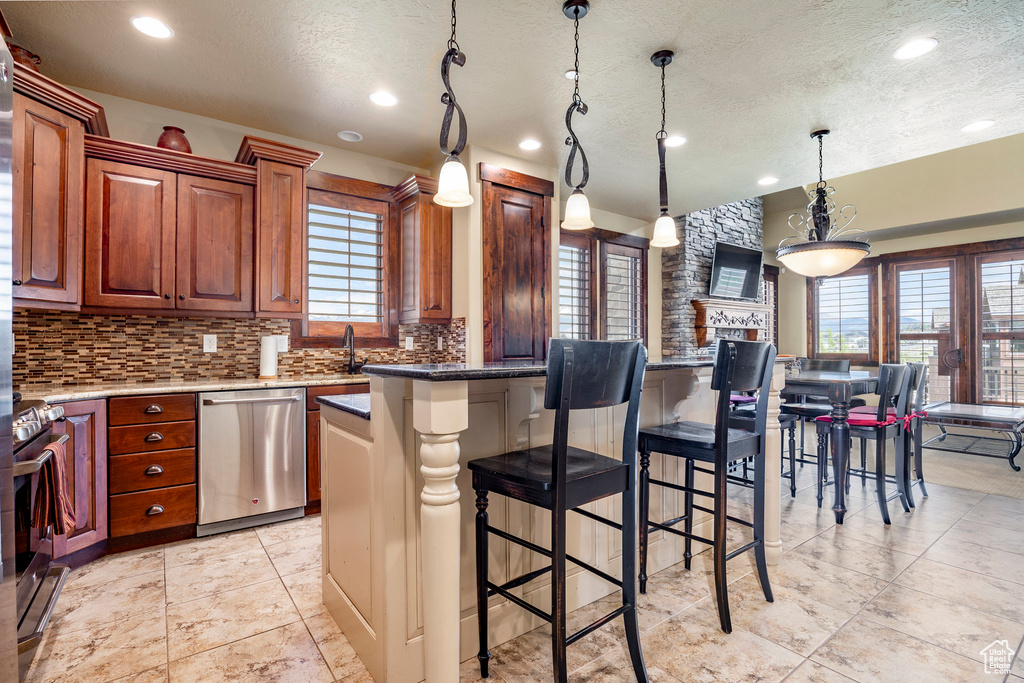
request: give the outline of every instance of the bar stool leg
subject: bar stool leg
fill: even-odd
[[[903,488],[907,503],[911,509],[916,507],[912,491],[912,486],[910,476],[912,454],[911,453],[911,437],[908,429],[902,429],[899,447],[901,465],[898,470],[903,482]]]
[[[684,538],[684,566],[687,571],[691,569],[692,551],[692,541],[689,537],[693,531],[693,510],[694,494],[687,491],[684,495],[684,515],[685,513],[684,531],[689,535]],[[694,460],[687,458],[685,461],[685,486],[689,489],[694,489]]]
[[[823,499],[823,490],[827,475],[827,459],[828,433],[827,429],[819,425],[817,429],[818,444],[817,455],[817,482],[816,497],[818,509],[822,507]]]
[[[633,578],[636,570],[636,530],[635,521],[637,517],[637,486],[635,481],[631,481],[629,488],[622,495],[622,595],[623,603],[631,608],[623,614],[626,638],[634,673],[638,683],[647,683],[648,679],[642,653],[637,608],[636,583]]]
[[[899,495],[901,504],[905,512],[909,512],[911,507],[907,494],[905,469],[906,463],[904,450],[905,444],[901,435],[893,439],[895,459],[894,470],[894,477]]]
[[[568,635],[566,627],[566,533],[566,508],[558,503],[556,498],[555,509],[551,512],[552,522],[551,536],[552,540],[552,566],[551,579],[552,601],[552,653],[554,680],[560,683],[567,683],[567,675],[566,640]]]
[[[790,483],[791,497],[795,497],[796,493],[796,486],[795,482],[796,472],[796,455],[795,423],[790,426],[789,435],[789,447]],[[756,463],[755,465],[755,477],[756,475]],[[803,464],[801,461],[801,469]]]
[[[489,678],[488,665],[490,657],[487,640],[488,636],[488,589],[487,585],[488,563],[488,515],[487,511],[488,503],[488,490],[477,490],[476,506],[478,511],[476,515],[476,577],[478,612],[479,646],[478,657],[482,678]]]
[[[919,418],[915,418],[916,425],[913,428],[914,464],[915,475],[923,497],[927,497],[928,495],[925,485],[922,466],[923,457],[922,436],[923,424]]]
[[[649,477],[650,453],[640,449],[639,456],[639,544],[639,592],[645,595],[648,577],[646,572],[649,536],[649,504],[650,488]],[[625,545],[623,551],[625,555]]]
[[[755,457],[755,478],[753,531],[754,540],[758,542],[754,549],[759,581],[767,602],[774,602],[768,573],[764,540],[765,460],[763,455],[764,450],[762,447],[762,453]]]
[[[714,543],[713,552],[714,574],[718,609],[722,630],[726,633],[731,633],[731,619],[729,614],[726,563],[726,530],[727,498],[727,480],[726,465],[715,466],[714,479],[714,489],[715,493],[712,538]],[[721,462],[725,459],[717,459]]]
[[[864,474],[860,477],[862,482],[862,487],[866,485],[866,469],[867,447],[867,439],[860,439],[861,463],[861,469]]]
[[[881,515],[885,524],[891,524],[887,503],[885,469],[885,447],[886,439],[882,438],[876,440],[876,460],[875,467],[876,493]]]

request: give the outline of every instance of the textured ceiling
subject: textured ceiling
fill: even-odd
[[[764,193],[756,179],[771,174],[782,179],[771,191],[816,181],[816,150],[807,133],[824,125],[834,130],[826,145],[826,176],[838,176],[1024,131],[1024,0],[593,0],[593,10],[581,23],[581,94],[591,110],[576,127],[592,166],[588,195],[595,207],[651,220],[657,215],[657,158],[654,135],[659,125],[659,74],[648,58],[655,49],[673,48],[678,56],[667,72],[669,132],[687,136],[686,145],[668,151],[671,210],[676,214]],[[156,0],[149,2],[5,2],[0,4],[19,43],[43,56],[44,72],[64,83],[425,167],[438,164],[437,133],[441,117],[439,65],[447,37],[450,6],[442,0],[288,0]],[[566,157],[564,115],[573,84],[562,75],[572,62],[572,25],[560,12],[560,0],[463,0],[459,6],[459,42],[469,61],[453,74],[453,86],[469,118],[470,143],[560,167]],[[157,16],[173,26],[175,37],[164,42],[136,33],[127,20],[136,13]],[[917,60],[897,62],[891,54],[902,42],[921,35],[939,38],[939,48]],[[400,105],[386,110],[370,103],[367,94],[380,88],[398,95]],[[973,136],[960,132],[961,125],[983,118],[996,119],[997,125]],[[362,143],[342,143],[335,134],[346,128],[363,133]],[[538,152],[520,152],[517,143],[534,136],[545,144]]]

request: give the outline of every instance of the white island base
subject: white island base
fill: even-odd
[[[475,586],[475,495],[466,462],[524,447],[551,444],[554,412],[543,410],[543,367],[524,377],[486,371],[496,366],[432,374],[424,379],[382,374],[408,368],[412,376],[427,377],[412,370],[439,366],[378,366],[365,369],[371,375],[370,420],[327,405],[321,406],[323,601],[377,683],[457,683],[460,662],[475,657],[478,650]],[[643,427],[684,419],[714,422],[709,363],[666,362],[649,366],[644,385],[640,422]],[[779,528],[780,447],[778,388],[784,384],[783,365],[776,364],[769,404],[765,528],[768,563],[777,564],[781,555]],[[569,515],[568,552],[617,577],[621,569],[620,533],[581,515]],[[625,407],[574,412],[569,444],[619,459]],[[548,548],[550,515],[544,510],[491,494],[489,507],[490,523]],[[490,579],[499,584],[544,565],[547,559],[494,536],[489,545]],[[542,621],[497,595],[489,604],[489,649],[542,625]],[[615,587],[569,563],[568,608],[575,609],[611,593]],[[657,531],[650,536],[649,575],[682,561],[683,539]],[[652,486],[652,521],[681,515],[682,494]],[[550,612],[549,582],[543,577],[516,591],[526,599]],[[652,456],[652,477],[681,482],[681,460]],[[597,514],[618,520],[621,504],[616,496],[586,506]]]

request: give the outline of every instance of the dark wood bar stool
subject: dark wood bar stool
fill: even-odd
[[[879,402],[873,413],[851,413],[847,420],[850,427],[851,438],[870,439],[875,441],[876,451],[874,474],[862,469],[850,469],[848,474],[865,479],[871,476],[875,479],[878,505],[885,525],[891,523],[887,503],[898,496],[905,511],[911,510],[905,489],[907,460],[907,447],[905,421],[909,401],[910,369],[904,364],[880,364],[876,393],[879,397]],[[830,414],[816,418],[819,440],[819,453],[826,452],[831,420]],[[895,476],[890,479],[886,474],[886,442],[890,440],[897,440]],[[886,481],[895,481],[898,493],[889,496],[886,489]],[[819,488],[819,502],[822,493]]]
[[[476,568],[480,649],[478,655],[482,677],[488,677],[487,613],[489,596],[499,595],[551,624],[554,680],[564,683],[567,679],[566,647],[622,615],[635,678],[642,683],[648,680],[641,649],[636,604],[636,550],[637,436],[640,399],[647,358],[646,350],[639,340],[619,342],[550,339],[544,408],[555,411],[553,444],[469,461],[476,493]],[[566,559],[622,589],[622,606],[571,635],[566,630]],[[572,511],[622,531],[622,581],[566,553],[566,511]],[[570,411],[613,407],[627,402],[621,461],[567,445]],[[488,525],[488,493],[497,493],[551,511],[551,544],[550,550]],[[488,540],[490,533],[551,559],[551,564],[498,585],[488,581]],[[546,612],[510,591],[547,574],[551,573],[552,599],[551,613]],[[616,494],[622,494],[622,524],[599,516],[579,506]]]
[[[754,549],[760,583],[767,601],[773,601],[768,575],[764,544],[765,444],[769,389],[776,352],[774,345],[762,342],[724,340],[719,343],[711,384],[718,393],[715,425],[685,421],[641,429],[639,433],[640,469],[640,591],[646,594],[648,542],[649,529],[659,529],[685,538],[684,566],[689,570],[691,562],[691,544],[693,540],[712,546],[718,610],[723,631],[731,633],[726,576],[726,562],[746,551]],[[728,516],[728,472],[730,463],[754,456],[754,518],[752,522]],[[652,484],[685,493],[683,516],[663,522],[650,522],[649,517],[649,488]],[[686,459],[685,485],[652,479],[649,475],[650,456],[654,452]],[[726,520],[753,528],[754,541],[730,552],[726,549]],[[744,391],[758,391],[752,420],[749,411],[730,411],[730,394]],[[693,512],[695,508],[713,515],[712,539],[693,534]],[[714,476],[714,492],[707,492],[694,487],[695,470]],[[713,507],[708,508],[694,503],[694,495],[713,499]],[[714,470],[696,466],[697,462],[713,464]],[[684,531],[673,527],[684,522]]]

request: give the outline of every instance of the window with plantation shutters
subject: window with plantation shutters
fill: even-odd
[[[646,260],[647,250],[641,247],[609,241],[601,242],[601,309],[602,339],[612,340],[646,339]]]
[[[896,363],[924,363],[928,369],[926,391],[927,401],[947,401],[952,399],[951,375],[944,359],[947,353],[956,350],[956,336],[954,288],[956,265],[952,259],[898,263],[892,265],[895,290],[895,308],[891,317],[896,345]]]
[[[809,355],[815,358],[849,359],[854,362],[866,363],[877,361],[877,282],[875,268],[859,268],[850,270],[839,276],[808,280],[808,291],[811,314],[810,344]]]
[[[594,241],[590,236],[563,231],[560,238],[558,272],[559,316],[559,336],[564,339],[596,339],[596,263],[593,252]]]
[[[986,403],[1024,405],[1024,252],[1013,252],[981,257],[978,262],[977,281],[979,288],[980,346],[979,371],[981,402]]]

